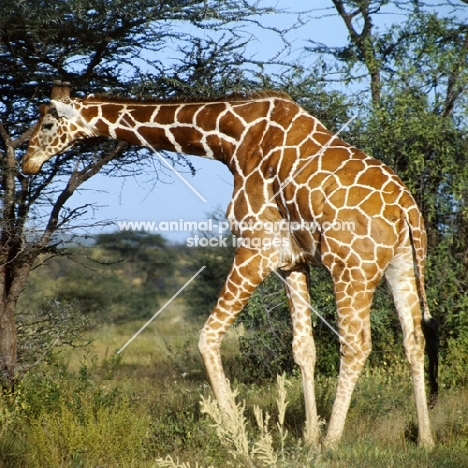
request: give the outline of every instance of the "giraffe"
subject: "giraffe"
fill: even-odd
[[[215,306],[201,330],[198,346],[214,393],[222,409],[229,415],[229,383],[224,373],[220,353],[222,337],[248,301],[256,287],[272,272],[280,271],[285,283],[292,317],[294,359],[301,371],[305,405],[304,439],[313,446],[333,450],[341,439],[354,387],[371,349],[370,310],[374,292],[383,275],[389,285],[403,332],[403,342],[413,381],[420,445],[429,448],[434,445],[430,424],[424,377],[424,351],[426,340],[433,350],[436,339],[435,319],[430,316],[424,286],[424,269],[426,250],[426,235],[422,217],[414,199],[403,183],[389,167],[341,140],[285,94],[276,92],[243,93],[209,101],[124,99],[91,95],[82,99],[70,97],[70,83],[54,83],[50,103],[40,106],[40,116],[22,163],[23,172],[28,175],[38,174],[44,162],[72,146],[76,141],[96,136],[104,136],[142,146],[211,158],[227,165],[234,177],[233,196],[226,213],[234,234],[243,240],[236,249],[233,264]],[[308,276],[308,263],[320,263],[330,272],[334,286],[340,342],[340,367],[335,399],[326,435],[321,439],[314,390],[314,371],[316,352],[312,331]],[[437,394],[436,357],[429,354],[431,395]],[[338,229],[351,220],[354,229]]]

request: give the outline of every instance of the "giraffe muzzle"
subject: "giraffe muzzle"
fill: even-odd
[[[24,175],[33,175],[37,174],[40,170],[42,166],[42,162],[38,162],[33,159],[29,159],[26,154],[25,158],[22,163],[22,171]]]

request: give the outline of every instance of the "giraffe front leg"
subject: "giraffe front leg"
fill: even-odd
[[[292,344],[294,360],[301,370],[306,416],[306,421],[304,431],[304,440],[313,447],[318,448],[320,435],[320,431],[315,398],[314,371],[316,359],[316,352],[315,343],[313,338],[310,311],[310,299],[308,286],[306,266],[301,269],[285,273],[285,278],[287,285],[286,289],[291,311],[292,324],[293,328],[293,344]]]
[[[246,304],[256,288],[271,271],[276,267],[275,254],[262,251],[257,251],[241,247],[236,252],[233,265],[221,292],[216,305],[206,322],[200,334],[198,347],[204,362],[211,386],[221,409],[228,415],[232,414],[231,407],[231,393],[228,382],[223,369],[220,351],[222,339],[225,333]]]
[[[370,353],[371,349],[370,310],[373,295],[373,291],[366,290],[365,284],[356,282],[344,283],[338,282],[335,286],[340,342],[341,358],[339,375],[335,400],[326,436],[323,442],[323,449],[335,449],[340,441],[343,433],[346,418],[355,386],[367,358]]]

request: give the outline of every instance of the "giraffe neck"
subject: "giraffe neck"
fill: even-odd
[[[80,114],[94,135],[105,136],[157,150],[165,150],[206,157],[221,161],[231,166],[233,157],[241,148],[245,152],[258,152],[259,144],[264,137],[275,102],[279,99],[289,106],[299,107],[287,98],[266,97],[256,100],[193,103],[179,102],[171,103],[125,102],[105,101],[93,98],[81,101]]]

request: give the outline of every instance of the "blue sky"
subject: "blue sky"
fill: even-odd
[[[89,180],[72,199],[73,207],[93,202],[99,207],[93,212],[89,211],[89,218],[97,221],[111,220],[115,222],[132,221],[166,222],[171,221],[205,221],[213,211],[220,209],[224,212],[231,198],[233,183],[232,176],[225,166],[218,162],[192,156],[191,161],[197,170],[195,177],[179,167],[177,169],[206,201],[202,201],[187,185],[167,169],[161,173],[160,164],[155,164],[154,169],[145,174],[133,177],[119,178],[98,175]],[[301,53],[309,38],[329,45],[343,45],[348,34],[342,21],[336,14],[318,19],[310,18],[307,24],[290,32],[287,39],[294,45],[284,60],[296,60],[301,58]],[[272,34],[258,33],[257,40],[251,44],[252,53],[256,53],[258,59],[264,60],[274,56],[282,46],[281,41]],[[332,5],[330,0],[315,2],[308,0],[279,0],[275,2],[265,1],[261,5],[273,5],[286,11],[305,11],[317,5],[326,8]],[[268,24],[282,27],[296,23],[296,15],[284,14],[264,18]],[[190,232],[161,232],[169,241],[185,243]],[[382,22],[395,22],[395,15],[382,16]],[[116,226],[105,231],[118,230]],[[308,59],[302,56],[301,64]],[[154,171],[158,171],[159,181]]]

